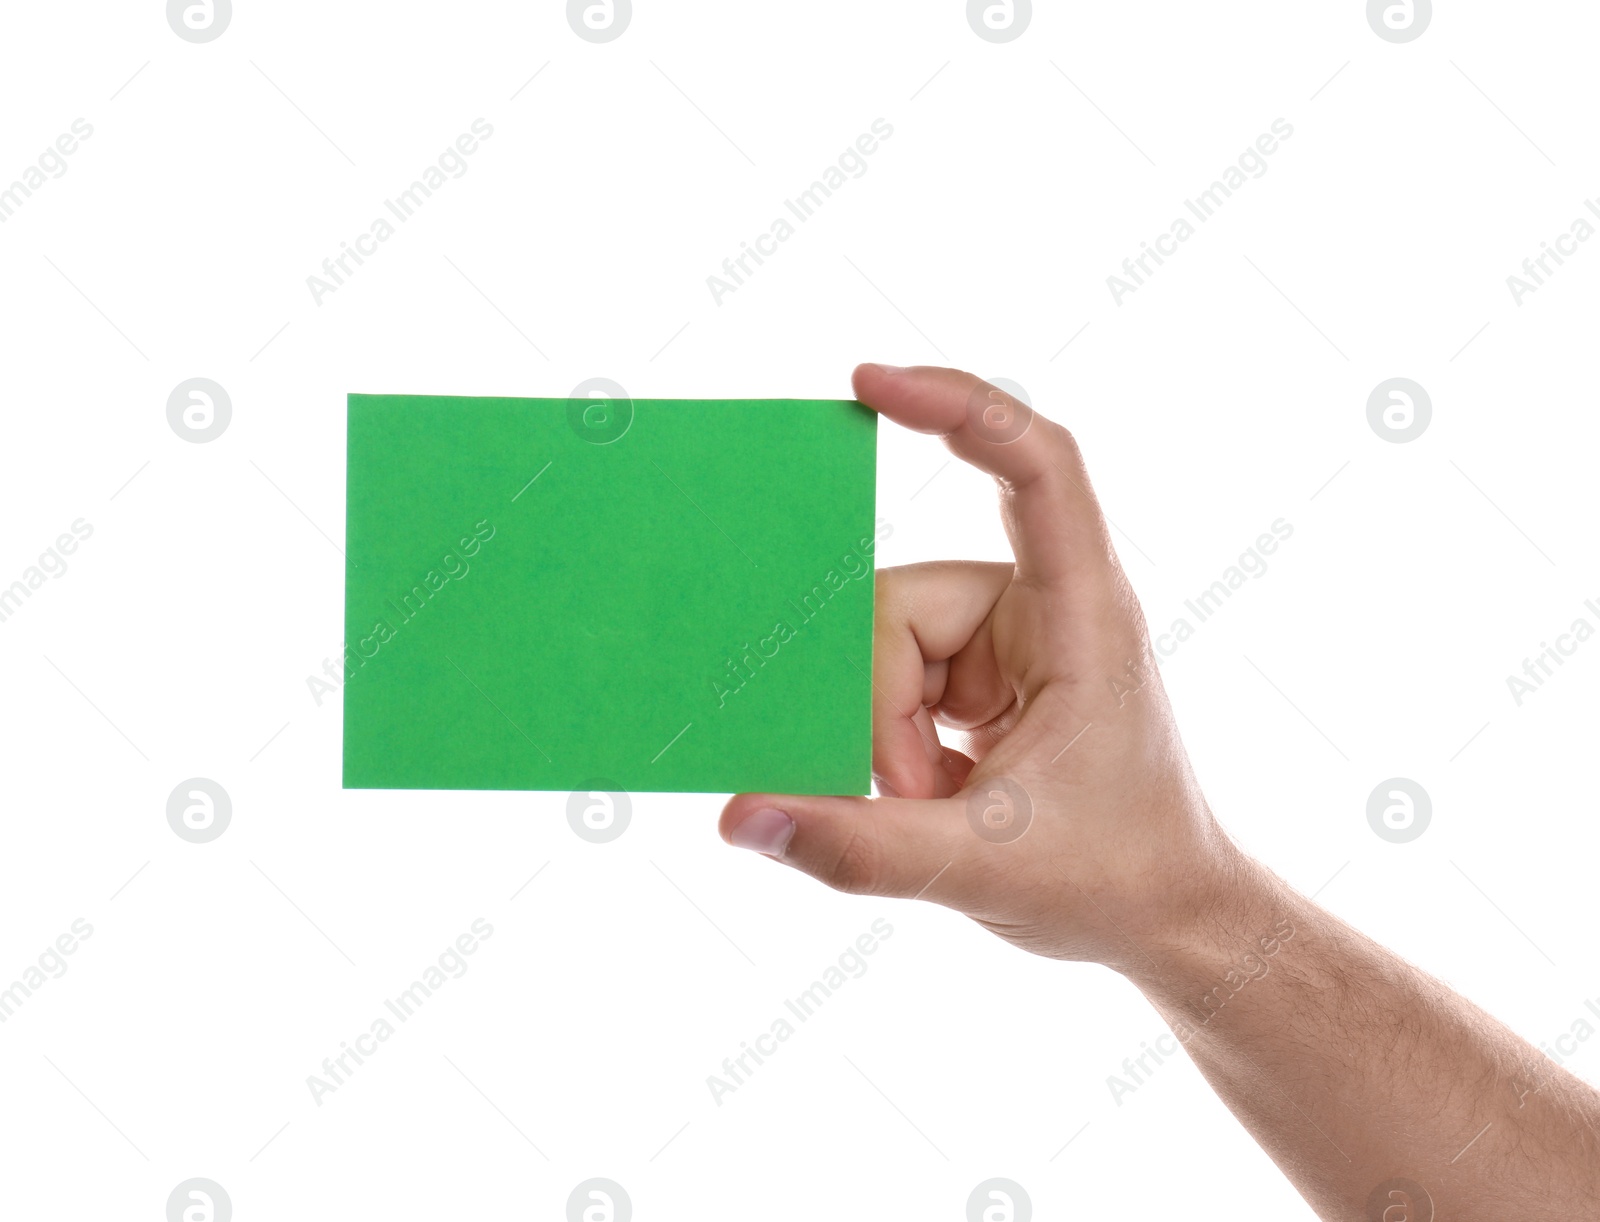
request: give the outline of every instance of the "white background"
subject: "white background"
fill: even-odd
[[[943,908],[843,897],[717,839],[718,797],[636,795],[629,832],[597,846],[568,829],[564,795],[341,792],[338,698],[314,704],[305,680],[340,649],[345,392],[558,394],[599,375],[640,396],[846,396],[855,362],[950,363],[1015,380],[1081,438],[1129,575],[1158,631],[1280,517],[1294,536],[1162,669],[1208,799],[1235,837],[1293,883],[1542,1043],[1565,1033],[1597,996],[1593,749],[1600,642],[1589,642],[1519,708],[1505,681],[1600,595],[1593,544],[1595,242],[1517,305],[1505,282],[1600,191],[1593,136],[1594,5],[1452,3],[1409,45],[1377,38],[1359,2],[1041,6],[1023,36],[1000,46],[976,37],[959,3],[698,5],[641,0],[623,37],[599,46],[575,36],[559,3],[242,3],[217,41],[190,45],[149,1],[7,6],[0,46],[0,183],[17,176],[80,117],[95,133],[0,229],[6,439],[0,454],[0,585],[16,580],[79,517],[95,533],[0,629],[7,787],[0,869],[0,978],[13,980],[80,916],[95,933],[0,1029],[6,1200],[16,1216],[161,1219],[171,1187],[192,1175],[221,1182],[244,1219],[563,1217],[570,1188],[592,1175],[622,1182],[639,1218],[963,1217],[968,1191],[992,1175],[1025,1185],[1038,1217],[1310,1216],[1293,1191],[1181,1058],[1116,1104],[1105,1080],[1162,1027],[1134,990],[1104,970],[1024,957]],[[1007,555],[989,486],[930,440],[882,429],[878,512],[894,526],[878,563]],[[705,1080],[879,917],[895,932],[851,983],[720,1108]],[[496,931],[449,986],[319,1107],[305,1082],[479,916]],[[305,281],[480,116],[495,135],[345,286],[316,305]],[[705,281],[881,116],[894,136],[742,289],[715,305]],[[1280,117],[1295,135],[1144,287],[1117,306],[1105,281]],[[1394,775],[1427,788],[1434,822],[1413,844],[1385,843],[1366,824],[1367,794]],[[186,844],[166,825],[167,794],[194,775],[226,787],[234,820],[212,844]],[[197,375],[227,387],[234,418],[219,440],[191,445],[167,425],[168,392]],[[1367,425],[1368,392],[1397,375],[1428,388],[1434,419],[1418,441],[1393,445]],[[1567,1063],[1600,1080],[1600,1039]]]

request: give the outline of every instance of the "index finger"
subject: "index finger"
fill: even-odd
[[[994,477],[999,485],[1002,517],[1016,557],[1019,579],[1041,585],[1095,580],[1109,575],[1116,563],[1108,530],[1077,445],[1070,433],[1006,392],[965,371],[936,367],[895,367],[863,363],[852,375],[856,396],[865,405],[913,431],[940,435],[952,453]]]

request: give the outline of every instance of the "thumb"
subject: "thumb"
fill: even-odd
[[[719,821],[719,833],[730,845],[759,852],[805,872],[833,888],[849,893],[908,898],[923,897],[940,903],[956,893],[963,858],[972,845],[961,799],[918,800],[891,798],[793,796],[742,793],[729,800]]]

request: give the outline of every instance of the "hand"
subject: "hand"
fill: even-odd
[[[1423,1178],[1439,1218],[1600,1218],[1600,1095],[1474,1006],[1308,900],[1235,848],[1213,820],[1187,761],[1152,655],[1143,618],[1118,561],[1072,436],[972,375],[941,369],[892,370],[865,364],[854,373],[857,398],[903,426],[943,436],[952,452],[995,476],[1016,564],[934,563],[878,572],[872,763],[882,798],[736,795],[722,813],[721,835],[850,892],[931,899],[963,912],[1019,947],[1051,957],[1099,961],[1127,976],[1149,999],[1198,1068],[1324,1219],[1370,1217],[1375,1192]],[[941,728],[963,749],[941,744]]]
[[[737,795],[724,808],[719,830],[728,843],[765,853],[842,891],[933,900],[960,911],[1027,951],[1132,969],[1152,946],[1171,945],[1209,904],[1242,859],[1214,822],[1191,771],[1151,653],[1144,619],[1115,553],[1077,445],[1068,431],[968,373],[931,367],[899,369],[867,364],[854,371],[855,393],[864,404],[907,428],[940,435],[954,454],[994,476],[1016,564],[938,562],[878,572],[873,696],[873,772],[882,798]],[[941,743],[940,726],[960,748]]]

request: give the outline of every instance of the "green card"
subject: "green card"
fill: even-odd
[[[791,400],[629,400],[607,383],[611,398],[535,399],[349,395],[343,776],[346,788],[866,793],[870,777],[876,416],[856,402]]]

